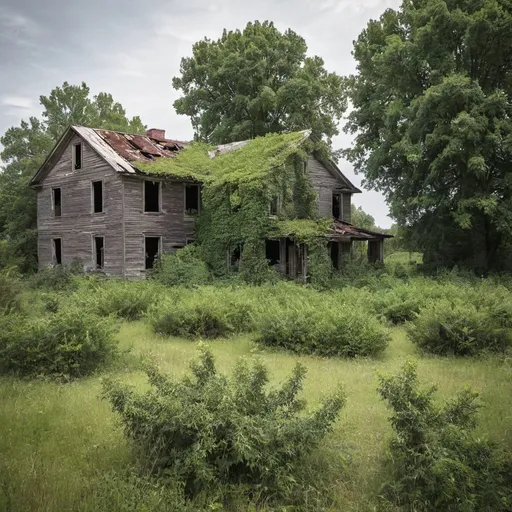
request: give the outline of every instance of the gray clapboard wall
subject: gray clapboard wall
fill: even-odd
[[[320,216],[328,217],[332,217],[332,196],[333,192],[341,192],[341,189],[346,188],[346,186],[341,179],[334,176],[319,160],[312,156],[308,158],[307,168],[313,184],[318,196],[318,211]],[[342,221],[351,222],[351,193],[343,193],[342,198]]]
[[[122,184],[120,176],[86,143],[75,135],[45,179],[41,188],[37,190],[38,254],[40,268],[53,264],[52,238],[62,239],[62,263],[67,266],[77,260],[82,262],[85,269],[90,270],[95,268],[93,237],[104,236],[104,273],[111,275],[123,275],[122,249],[123,245],[122,218]],[[93,213],[92,181],[103,180],[103,213]],[[82,168],[78,170],[72,168],[72,146],[76,143],[82,143]],[[61,217],[55,217],[53,208],[52,188],[61,188]]]

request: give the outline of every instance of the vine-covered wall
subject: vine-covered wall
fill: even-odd
[[[300,243],[308,244],[308,267],[311,278],[318,282],[326,279],[331,271],[331,264],[327,249],[327,240],[325,236],[329,231],[332,220],[317,217],[317,197],[306,169],[308,154],[327,150],[322,144],[311,141],[307,132],[297,132],[289,134],[272,134],[249,141],[241,147],[227,151],[199,143],[193,143],[174,158],[162,159],[146,164],[136,164],[140,170],[149,174],[167,176],[177,179],[192,179],[202,182],[202,204],[196,227],[197,241],[202,257],[214,273],[221,276],[234,270],[230,262],[235,255],[240,263],[235,267],[247,281],[256,283],[275,278],[275,272],[271,270],[265,257],[265,240],[289,237]],[[270,203],[277,205],[275,215],[270,215]]]

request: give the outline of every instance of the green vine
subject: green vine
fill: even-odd
[[[202,208],[196,224],[196,234],[201,256],[216,276],[223,276],[237,269],[246,281],[256,284],[264,280],[275,279],[276,271],[270,270],[265,256],[265,240],[286,237],[294,239],[296,243],[308,243],[308,261],[311,265],[311,276],[320,276],[319,267],[324,266],[324,274],[331,271],[325,235],[330,231],[331,220],[317,218],[317,196],[305,167],[308,156],[312,151],[322,151],[322,144],[311,141],[306,131],[287,134],[270,134],[247,142],[227,152],[223,147],[216,148],[200,143],[193,143],[173,158],[160,159],[153,162],[137,165],[142,172],[182,179],[192,179],[202,182]],[[238,266],[229,266],[230,258],[240,252]],[[277,205],[276,215],[269,215],[269,205],[274,201]]]

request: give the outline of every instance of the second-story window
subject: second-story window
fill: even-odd
[[[55,217],[61,217],[62,212],[61,201],[61,188],[53,188],[52,191],[52,208],[54,216]]]
[[[342,218],[342,198],[341,194],[333,194],[332,197],[332,216],[336,219],[341,220]]]
[[[82,168],[82,144],[78,143],[73,145],[73,154],[72,152],[73,167],[74,171]]]
[[[269,213],[271,216],[275,216],[278,215],[279,204],[279,200],[277,196],[274,196],[271,201],[269,207]]]
[[[92,183],[92,191],[93,197],[92,199],[93,203],[93,213],[103,213],[103,181],[96,181]]]
[[[160,212],[160,183],[158,182],[144,181],[144,212]]]
[[[194,214],[199,212],[200,206],[200,185],[185,185],[185,213],[190,214]]]

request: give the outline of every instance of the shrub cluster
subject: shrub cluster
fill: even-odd
[[[206,284],[210,279],[210,275],[207,267],[205,263],[200,257],[196,246],[190,244],[185,247],[177,250],[174,254],[166,254],[161,256],[158,260],[152,273],[152,278],[161,283],[168,286],[194,286]]]
[[[141,394],[117,382],[106,381],[104,392],[123,422],[126,435],[134,441],[140,461],[154,474],[166,476],[185,483],[185,490],[189,496],[225,484],[243,484],[270,492],[280,492],[292,485],[294,472],[297,467],[331,429],[344,403],[344,396],[340,392],[323,400],[322,406],[312,413],[303,413],[305,405],[297,396],[302,387],[306,371],[302,365],[296,366],[290,379],[278,389],[267,390],[268,378],[266,367],[259,361],[249,364],[242,359],[238,363],[231,378],[217,373],[211,352],[202,347],[200,360],[192,365],[193,377],[185,377],[179,381],[173,381],[152,366],[147,369],[151,390]]]
[[[189,338],[216,338],[239,332],[248,332],[254,328],[254,310],[252,298],[242,290],[223,288],[205,287],[198,293],[185,290],[175,290],[175,293],[149,310],[149,318],[155,332],[167,336],[179,336]]]
[[[19,309],[21,305],[21,295],[22,289],[20,281],[15,277],[11,276],[8,272],[0,272],[0,315],[9,313]]]
[[[366,309],[358,308],[348,304],[332,305],[327,300],[322,304],[301,303],[297,302],[279,307],[269,308],[259,321],[258,340],[265,345],[281,347],[295,352],[315,354],[326,356],[341,356],[345,357],[366,356],[376,356],[384,351],[389,341],[389,334],[386,328],[380,324],[376,317]]]
[[[113,336],[115,331],[112,321],[85,310],[74,307],[60,308],[57,313],[38,318],[29,318],[14,313],[0,318],[0,371],[30,376],[49,376],[66,379],[83,376],[92,372],[100,365],[112,358],[116,351],[116,343]]]
[[[384,487],[384,496],[401,510],[434,511],[447,510],[456,512],[509,510],[512,505],[512,463],[494,444],[473,435],[478,407],[475,401],[478,396],[467,389],[441,407],[437,406],[434,401],[435,387],[421,391],[418,386],[415,364],[407,363],[399,375],[380,378],[379,394],[387,401],[393,412],[390,420],[396,435],[391,444],[393,477]]]
[[[478,306],[468,301],[458,300],[440,299],[427,305],[407,327],[407,331],[411,340],[424,350],[438,355],[474,355],[485,351],[498,352],[506,350],[512,343],[512,321],[510,315],[512,308],[508,308],[506,303],[487,302],[483,295]]]
[[[83,273],[82,267],[79,263],[69,266],[65,266],[59,265],[55,267],[47,267],[34,274],[27,279],[27,283],[30,288],[37,289],[41,289],[57,291],[66,291],[75,290],[78,285],[76,278],[79,275]]]

